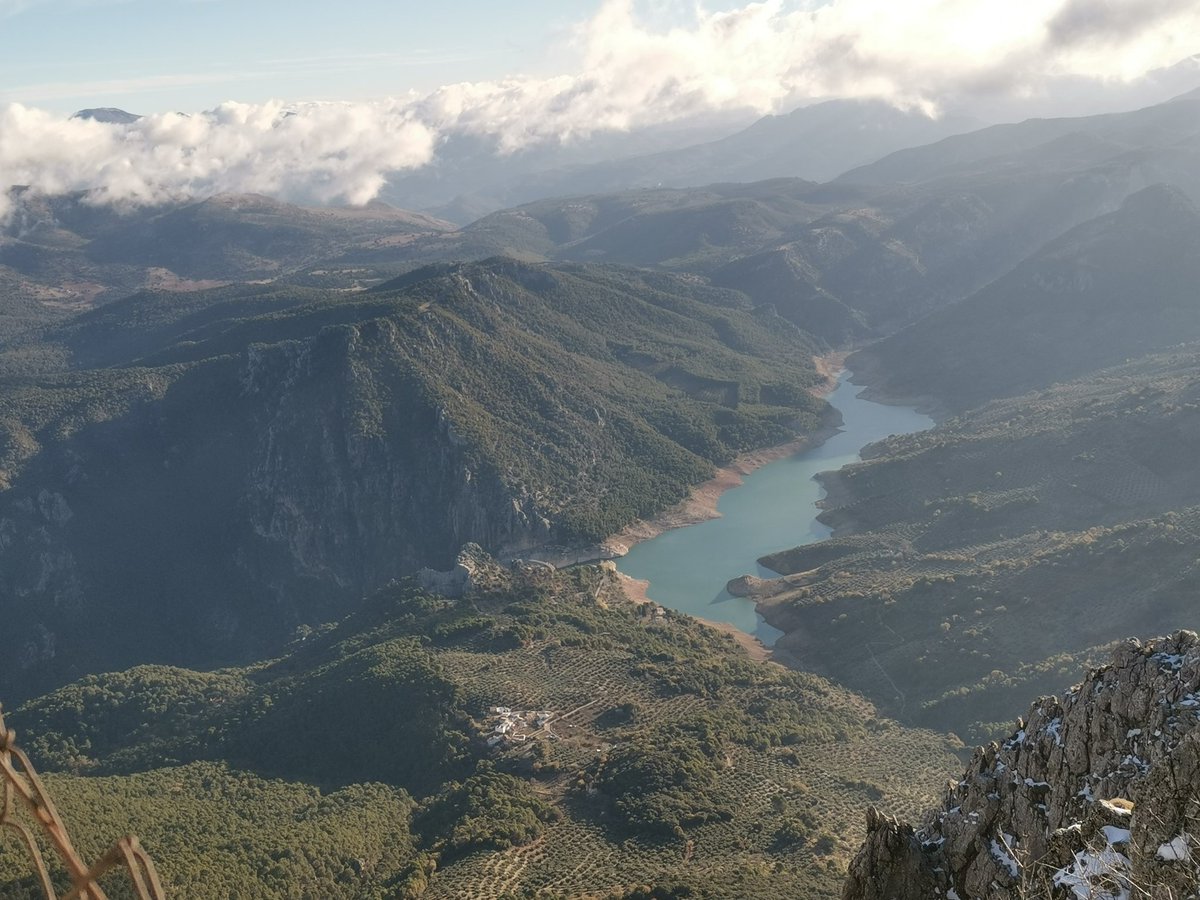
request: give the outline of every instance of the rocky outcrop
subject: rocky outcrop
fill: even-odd
[[[961,781],[950,786],[943,804],[918,829],[870,810],[867,819],[867,840],[851,866],[843,900],[1006,900],[1059,897],[1075,900],[1124,900],[1136,897],[1179,899],[1200,896],[1200,714],[1200,638],[1188,631],[1145,644],[1132,640],[1117,649],[1109,665],[1095,671],[1063,697],[1040,699],[1006,742],[977,749]]]
[[[478,588],[494,579],[500,567],[477,543],[467,543],[460,551],[452,568],[447,571],[439,571],[426,567],[417,572],[417,579],[423,590],[453,599],[470,596]]]
[[[586,266],[554,269],[500,260],[427,269],[370,294],[248,287],[185,308],[151,291],[55,333],[48,357],[73,366],[46,382],[0,382],[0,599],[6,604],[6,646],[20,648],[0,655],[0,681],[10,699],[23,700],[84,674],[154,661],[219,667],[276,653],[300,630],[340,618],[378,588],[426,568],[453,570],[459,548],[474,542],[499,558],[573,562],[617,554],[594,543],[638,516],[672,504],[745,442],[771,443],[816,425],[821,404],[805,391],[814,375],[791,326],[761,318],[736,298],[685,278],[641,275]],[[619,361],[607,339],[615,324],[634,345],[660,335],[690,348],[654,365],[703,366],[757,390],[774,389],[781,412],[680,397],[647,372]],[[438,581],[444,591],[466,591],[468,578],[460,573]]]
[[[457,549],[473,542],[493,550],[540,545],[552,536],[552,525],[527,491],[510,487],[466,445],[453,418],[404,369],[394,329],[385,322],[325,329],[311,339],[250,346],[244,353],[194,364],[154,393],[147,389],[109,401],[104,419],[57,429],[9,488],[0,490],[0,596],[6,608],[6,651],[0,658],[0,681],[16,701],[88,672],[125,667],[148,657],[196,665],[250,658],[286,643],[297,627],[337,618],[363,595],[423,567],[458,568]],[[5,443],[6,427],[0,423],[0,457],[20,459],[21,452]],[[457,576],[448,592],[463,591],[468,579]]]
[[[553,526],[532,498],[508,486],[477,459],[454,416],[443,404],[428,402],[422,380],[410,374],[400,348],[405,342],[393,323],[385,320],[326,330],[310,341],[249,349],[239,377],[251,439],[237,517],[245,520],[250,532],[240,549],[239,563],[255,584],[270,586],[282,602],[291,602],[307,582],[321,595],[343,591],[356,596],[427,565],[454,565],[456,549],[473,542],[494,550],[537,546],[552,537]]]
[[[854,892],[849,896],[869,898],[934,897],[939,890],[937,874],[925,864],[925,858],[919,849],[920,843],[911,825],[885,815],[872,807],[867,810],[867,843],[850,865],[849,882]]]

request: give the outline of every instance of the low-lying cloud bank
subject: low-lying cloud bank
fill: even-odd
[[[436,135],[428,126],[414,120],[411,111],[365,104],[312,104],[292,108],[277,104],[251,105],[228,103],[210,111],[190,116],[175,113],[147,116],[125,126],[81,119],[67,120],[16,104],[0,109],[0,175],[8,185],[29,185],[49,194],[88,189],[96,202],[154,203],[178,198],[228,192],[257,192],[317,202],[366,203],[378,193],[389,172],[423,165],[433,157]]]
[[[713,111],[747,109],[767,114],[828,97],[871,97],[930,112],[983,100],[1037,95],[1055,84],[1129,82],[1200,51],[1200,4],[1192,0],[1025,0],[1016,7],[1008,0],[833,0],[823,3],[770,0],[719,13],[698,9],[689,26],[655,31],[639,16],[633,0],[611,0],[576,30],[579,70],[559,77],[448,85],[427,96],[372,103],[226,104],[200,114],[152,114],[126,126],[60,118],[16,103],[0,108],[0,185],[28,185],[47,193],[88,190],[96,202],[142,204],[226,192],[259,192],[298,201],[363,203],[377,195],[389,173],[417,168],[433,162],[440,138],[462,133],[485,137],[502,153],[545,141],[567,141],[603,130],[625,130]],[[0,217],[10,201],[0,192]]]

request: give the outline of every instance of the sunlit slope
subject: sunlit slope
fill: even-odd
[[[7,359],[16,373],[4,381],[0,449],[1,590],[13,616],[13,653],[0,664],[11,685],[44,683],[103,667],[152,660],[210,662],[263,652],[297,627],[335,614],[341,603],[422,566],[447,567],[466,540],[521,554],[549,543],[591,543],[680,499],[738,451],[777,443],[817,426],[824,404],[808,392],[817,382],[811,344],[795,326],[767,311],[752,310],[743,296],[674,277],[599,267],[543,267],[496,261],[419,272],[379,292],[348,294],[265,288],[186,295],[142,294],[94,311],[11,351]],[[60,369],[47,375],[22,374],[25,366]]]
[[[768,619],[790,633],[780,642],[797,660],[877,699],[892,715],[954,731],[974,741],[1001,729],[1025,696],[1060,690],[1074,677],[1080,662],[1095,660],[1103,647],[1128,635],[1197,627],[1200,483],[1194,462],[1200,442],[1200,357],[1192,344],[1043,391],[989,404],[920,434],[890,439],[869,448],[866,461],[823,478],[829,492],[822,518],[838,530],[830,540],[767,557],[763,562],[788,576],[768,603]]]
[[[685,617],[628,602],[614,574],[592,567],[556,574],[537,567],[513,575],[482,562],[476,570],[477,592],[468,600],[447,602],[402,584],[386,589],[338,626],[305,635],[275,661],[210,674],[160,666],[89,677],[27,704],[11,717],[41,766],[76,773],[51,776],[51,787],[86,848],[100,835],[133,829],[153,854],[173,894],[190,895],[218,883],[233,897],[394,897],[423,885],[430,897],[495,897],[540,888],[565,897],[618,895],[641,884],[683,885],[715,897],[835,897],[867,801],[909,815],[926,803],[953,759],[943,739],[878,718],[869,703],[817,677],[750,660],[729,638]],[[512,737],[488,744],[502,718],[491,710],[499,705],[522,714]],[[11,884],[16,860],[0,855],[0,885]]]
[[[352,252],[377,252],[382,248],[451,230],[449,223],[378,203],[356,208],[305,208],[258,195],[221,195],[199,200],[183,200],[139,207],[106,205],[77,193],[49,196],[30,189],[13,188],[10,195],[12,211],[0,225],[0,286],[9,281],[23,294],[39,300],[38,317],[59,320],[73,312],[116,299],[139,289],[189,291],[234,281],[279,279],[302,269],[323,287],[347,287],[376,283],[385,276],[360,267],[330,269],[321,263]],[[12,303],[8,290],[0,295],[0,311]]]

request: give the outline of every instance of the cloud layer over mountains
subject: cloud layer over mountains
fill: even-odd
[[[1200,51],[1200,4],[1192,0],[1022,0],[868,0],[790,3],[768,0],[721,12],[697,11],[688,26],[655,30],[640,16],[633,0],[608,0],[594,17],[576,28],[577,71],[559,76],[449,85],[426,96],[371,103],[225,104],[200,114],[154,114],[129,125],[67,120],[16,103],[0,108],[0,185],[30,185],[49,193],[88,189],[101,202],[147,203],[184,196],[254,191],[302,201],[362,203],[374,197],[390,172],[416,168],[435,161],[439,139],[456,133],[487,137],[501,153],[544,141],[568,141],[601,130],[624,130],[714,111],[748,108],[766,114],[828,97],[874,97],[931,112],[995,98],[1032,97],[1060,83],[1132,81]]]

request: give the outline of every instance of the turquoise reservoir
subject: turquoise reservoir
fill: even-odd
[[[843,373],[835,390],[826,399],[843,414],[843,428],[822,445],[766,465],[744,478],[743,484],[725,492],[717,502],[721,518],[669,531],[635,546],[616,564],[623,574],[649,582],[648,596],[659,605],[706,619],[729,623],[771,646],[781,633],[759,617],[752,600],[730,596],[724,589],[729,580],[748,573],[772,578],[776,574],[757,564],[757,559],[767,554],[822,540],[831,530],[816,520],[818,502],[825,493],[813,476],[859,460],[862,447],[890,435],[911,433],[932,427],[932,419],[910,408],[879,404],[856,396],[862,388],[849,384],[850,373]]]

